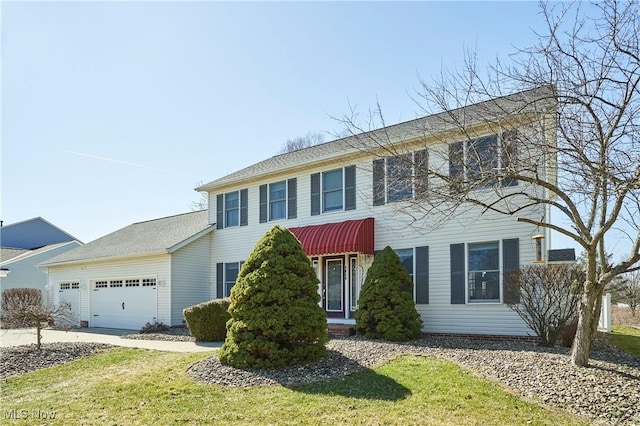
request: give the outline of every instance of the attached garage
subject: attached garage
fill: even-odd
[[[91,315],[90,322],[93,327],[104,327],[130,329],[140,329],[147,323],[155,323],[157,319],[157,287],[155,278],[127,278],[125,279],[97,280],[92,282],[90,297]]]
[[[201,211],[136,223],[56,257],[41,265],[48,269],[48,288],[52,289],[54,304],[69,300],[78,316],[78,324],[92,327],[117,328],[139,330],[147,323],[161,322],[167,325],[184,325],[183,308],[213,299],[210,258],[212,232],[216,226],[209,224],[206,211]]]
[[[80,312],[80,285],[79,281],[67,281],[65,282],[60,282],[58,286],[58,295],[59,303],[69,303],[73,319],[77,322],[79,318]]]

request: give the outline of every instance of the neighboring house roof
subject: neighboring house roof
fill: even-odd
[[[7,247],[31,250],[53,244],[78,240],[74,237],[41,217],[38,217],[27,220],[7,225],[0,227],[0,246]]]
[[[576,258],[575,253],[575,249],[571,248],[567,249],[552,249],[548,250],[548,262],[575,262]]]
[[[41,266],[53,266],[62,264],[82,262],[97,260],[164,253],[171,253],[214,229],[216,225],[208,224],[208,211],[204,210],[141,222],[135,223],[47,261]]]
[[[0,263],[2,263],[21,255],[30,251],[26,249],[13,248],[5,247],[1,247],[0,250]]]
[[[65,246],[69,246],[69,247],[73,245],[80,246],[83,244],[79,242],[75,240],[71,241],[49,245],[33,250],[21,250],[21,253],[9,259],[4,260],[4,257],[0,263],[0,267],[11,269],[10,265],[14,263],[19,262],[32,257],[37,256],[56,249],[61,248]],[[16,250],[14,249],[7,249],[10,250]],[[5,251],[4,247],[2,250]]]
[[[360,155],[366,150],[379,148],[383,144],[391,145],[419,139],[430,133],[451,130],[457,128],[453,123],[452,117],[464,115],[464,120],[473,123],[507,115],[541,110],[552,101],[552,92],[548,85],[465,107],[404,122],[379,129],[297,150],[272,157],[198,187],[195,191],[211,191],[280,173],[292,171],[306,167]]]

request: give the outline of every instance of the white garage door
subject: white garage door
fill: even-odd
[[[132,278],[127,279],[100,280],[92,283],[91,300],[91,327],[101,327],[139,330],[147,323],[155,323],[157,316],[157,309],[156,278]]]
[[[59,293],[58,302],[59,304],[68,303],[71,309],[71,317],[69,319],[73,325],[79,325],[80,297],[79,282],[75,281],[71,281],[69,282],[63,282],[59,283]]]

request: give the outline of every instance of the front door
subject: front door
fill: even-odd
[[[335,258],[331,259],[326,259],[325,268],[325,308],[328,317],[337,318],[344,318],[344,258]]]

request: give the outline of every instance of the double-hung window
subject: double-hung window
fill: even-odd
[[[478,303],[509,303],[518,301],[518,294],[512,294],[503,287],[505,278],[518,269],[520,263],[519,258],[519,238],[513,238],[500,241],[491,241],[468,243],[458,243],[450,245],[450,276],[451,304]]]
[[[355,193],[355,166],[348,166],[348,167],[317,173],[311,175],[311,214],[316,215],[335,211],[352,210],[356,208]]]
[[[259,189],[259,221],[262,223],[275,220],[296,218],[297,214],[297,178],[292,178],[287,180],[261,185]]]
[[[494,187],[499,181],[501,186],[516,186],[518,181],[508,176],[510,170],[515,164],[517,152],[516,147],[517,134],[514,130],[503,134],[489,136],[476,139],[456,142],[449,145],[449,175],[451,179],[450,188],[452,193],[461,192],[464,188],[469,186],[479,189]]]
[[[377,159],[373,161],[373,205],[381,205],[392,202],[404,201],[423,196],[426,194],[428,178],[428,152],[426,149],[418,151],[406,153],[382,159]]]
[[[467,245],[468,255],[468,298],[469,302],[500,302],[500,268],[499,241],[494,242],[472,243]]]
[[[340,169],[335,170],[322,173],[322,208],[323,212],[339,210],[343,210],[343,170]]]
[[[225,263],[224,278],[225,282],[224,283],[224,297],[229,297],[231,292],[232,287],[235,285],[239,273],[240,265],[238,262],[233,262],[231,263]]]
[[[225,227],[231,227],[239,225],[239,191],[234,192],[226,193],[224,199]]]
[[[218,298],[229,297],[232,289],[236,282],[243,262],[231,262],[227,263],[216,263],[216,292]]]
[[[216,225],[217,229],[241,226],[246,226],[248,223],[248,189],[241,189],[243,190],[229,192],[222,194],[218,194],[216,198],[216,210],[217,214],[216,219]]]

